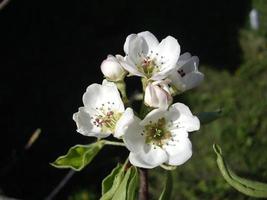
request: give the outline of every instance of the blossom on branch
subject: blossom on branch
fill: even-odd
[[[180,91],[178,92],[183,92],[187,90],[191,89],[197,86],[203,81],[204,77],[202,73],[198,71],[199,59],[197,56],[191,56],[191,54],[187,52],[187,53],[182,54],[179,58],[178,63],[177,61],[176,67],[168,77],[171,81],[176,90]]]
[[[188,136],[188,132],[197,131],[200,127],[199,119],[195,116],[193,116],[189,108],[185,105],[181,103],[176,103],[171,105],[168,110],[164,109],[155,109],[149,113],[147,115],[143,120],[141,120],[133,115],[129,115],[131,119],[124,129],[124,134],[123,138],[126,146],[130,151],[129,159],[132,164],[138,167],[145,168],[154,168],[164,163],[176,166],[184,163],[192,156],[192,146]]]
[[[104,80],[102,85],[98,84],[91,84],[87,89],[83,96],[83,101],[84,107],[80,107],[78,112],[73,115],[73,118],[76,123],[78,132],[86,136],[92,136],[102,138],[109,136],[110,134],[114,134],[115,137],[120,138],[122,135],[121,127],[123,127],[125,122],[127,124],[129,119],[128,115],[131,110],[127,108],[125,111],[124,105],[121,99],[120,94],[115,84]]]
[[[175,38],[171,36],[168,36],[159,43],[157,39],[151,32],[146,31],[136,34],[132,34],[127,37],[124,45],[124,49],[126,56],[125,61],[122,65],[130,74],[146,78],[152,80],[161,80],[167,77],[171,71],[175,68],[180,54],[180,46]]]

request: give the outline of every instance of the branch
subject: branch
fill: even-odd
[[[139,200],[147,200],[149,199],[148,186],[148,171],[147,169],[139,168],[140,180],[139,196]]]

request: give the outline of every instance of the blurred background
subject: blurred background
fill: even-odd
[[[44,199],[52,192],[69,171],[54,168],[48,164],[76,144],[87,144],[95,140],[76,133],[76,127],[71,115],[82,105],[82,95],[89,84],[102,82],[103,76],[100,70],[101,61],[109,54],[123,54],[123,45],[127,35],[147,30],[155,34],[159,40],[170,34],[179,40],[182,53],[187,52],[200,57],[200,69],[205,75],[205,80],[201,86],[178,97],[177,101],[186,102],[195,113],[203,111],[213,111],[219,108],[223,109],[223,118],[202,127],[200,132],[191,134],[194,152],[190,160],[173,172],[174,178],[173,199],[216,199],[252,199],[237,192],[224,181],[217,168],[212,147],[213,142],[220,144],[229,164],[239,175],[267,182],[267,44],[267,2],[263,0],[210,1],[206,0],[198,1],[165,0],[133,1],[116,0],[112,1],[95,0],[87,1],[36,1],[32,0],[22,1],[12,0],[0,12],[0,36],[1,40],[0,51],[0,100],[1,122],[0,151],[0,195],[14,197],[20,199]],[[75,173],[54,199],[79,200],[98,199],[101,191],[101,181],[119,161],[123,161],[129,152],[120,148],[111,148],[105,147],[92,163],[81,172]],[[163,174],[161,168],[150,171],[151,187],[151,199],[156,199],[162,187]],[[24,148],[37,127],[42,130],[39,137],[30,148]],[[250,13],[253,8],[258,14],[258,26],[250,22]],[[128,81],[128,92],[135,89],[135,78]]]

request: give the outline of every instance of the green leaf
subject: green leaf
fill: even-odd
[[[51,165],[58,168],[70,168],[76,171],[80,171],[81,170],[93,160],[93,159],[102,148],[104,146],[104,142],[100,141],[95,143],[87,145],[77,145],[70,148],[66,155],[62,156],[61,156],[54,161]]]
[[[172,185],[173,185],[171,173],[172,172],[168,171],[167,172],[166,176],[167,175],[165,184],[162,192],[159,198],[159,200],[169,200],[171,199]]]
[[[104,193],[100,199],[101,200],[111,200],[118,188],[123,180],[125,172],[124,169],[124,165],[123,168],[122,166],[116,175],[114,174],[115,175],[113,180],[112,185],[109,190]]]
[[[104,177],[104,180],[102,182],[102,195],[103,195],[111,189],[113,183],[116,176],[120,171],[122,169],[122,165],[119,163],[105,179]]]
[[[240,192],[246,195],[254,197],[265,198],[267,197],[267,184],[262,182],[254,181],[244,178],[242,178],[235,174],[229,167],[225,161],[222,155],[222,151],[220,147],[216,144],[215,145],[214,143],[213,148],[217,156],[217,164],[224,179],[233,187]]]
[[[127,188],[131,174],[131,169],[132,167],[128,169],[122,181],[114,195],[112,199],[113,200],[126,200],[127,198]]]
[[[222,117],[222,111],[220,110],[213,112],[202,112],[197,114],[198,119],[199,118],[201,125],[210,123],[211,122],[221,117]]]
[[[136,198],[136,192],[139,180],[138,171],[136,167],[134,166],[130,167],[132,168],[131,173],[130,179],[127,191],[127,200],[135,200]]]

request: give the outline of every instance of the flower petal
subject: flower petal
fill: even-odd
[[[141,120],[135,116],[134,115],[134,120],[129,124],[128,125],[124,132],[124,134],[123,139],[126,146],[131,152],[137,153],[143,149],[144,149],[145,141],[145,137],[143,134],[143,127],[139,125],[139,124]]]
[[[129,156],[129,161],[135,166],[144,168],[148,168],[150,169],[158,166],[167,161],[168,159],[167,153],[162,149],[158,147],[153,148],[151,145],[149,149],[146,153],[146,151],[141,151],[137,153],[133,153],[131,152]]]
[[[182,56],[181,54],[177,62],[177,68],[181,67],[182,66],[190,60],[191,56],[192,55],[188,52],[185,53],[182,54]]]
[[[148,31],[143,31],[145,32],[141,32],[137,34],[139,37],[143,37],[145,40],[148,46],[148,51],[149,51],[153,49],[158,46],[159,43],[157,39],[153,34]]]
[[[144,59],[143,55],[147,55],[148,50],[148,46],[144,38],[140,37],[137,37],[129,41],[129,51],[127,57],[126,55],[126,59],[127,63],[129,60],[135,64],[137,66],[141,64],[141,63]]]
[[[131,108],[127,108],[123,114],[117,122],[116,125],[114,135],[114,137],[121,138],[119,137],[123,136],[128,128],[129,124],[131,124],[134,120],[134,114],[132,109]]]
[[[169,157],[168,161],[166,163],[170,165],[180,165],[186,162],[192,155],[192,145],[189,139],[187,138],[182,138],[172,144],[168,145],[165,146],[165,149]]]
[[[90,113],[91,115],[95,114],[90,112],[97,112],[97,108],[101,107],[102,103],[106,105],[109,101],[113,111],[120,112],[124,112],[124,105],[121,99],[120,94],[115,84],[111,82],[109,82],[105,81],[103,85],[97,84],[91,84],[87,89],[83,96],[83,102],[86,108]]]
[[[95,126],[91,123],[91,118],[90,114],[86,111],[85,107],[80,107],[78,112],[73,114],[73,119],[76,123],[77,127],[77,132],[81,133],[83,135],[88,136],[92,136],[100,138],[106,137],[110,135],[110,133],[102,133],[100,128],[99,128]]]
[[[182,128],[186,129],[185,130],[190,132],[193,131],[199,130],[200,126],[200,122],[198,118],[195,116],[193,116],[190,110],[185,104],[180,103],[176,103],[172,105],[171,105],[169,109],[170,111],[171,109],[173,113],[174,112],[176,111],[180,113],[179,117],[175,123],[177,123],[178,122]]]
[[[170,80],[171,78],[172,83],[175,87],[177,89],[183,92],[184,91],[191,89],[199,85],[202,81],[204,77],[204,75],[200,72],[198,71],[199,59],[197,56],[194,56],[190,58],[186,60],[187,59],[180,61],[180,57],[175,70],[174,72],[169,75]]]
[[[159,80],[159,78],[165,77],[175,68],[180,54],[180,46],[177,40],[171,36],[167,36],[166,38],[162,40],[158,46],[153,50],[154,54],[150,56],[154,59],[155,59],[156,63],[160,68],[160,72],[159,73],[155,73],[151,78],[153,80]]]
[[[136,38],[137,36],[137,34],[132,34],[128,35],[124,44],[124,47],[123,48],[126,55],[128,54],[129,50],[129,42]]]
[[[198,86],[203,80],[205,75],[200,72],[193,72],[191,73],[190,73],[186,76],[183,78],[184,90],[188,90]]]
[[[139,71],[138,70],[136,65],[129,59],[127,61],[123,60],[120,60],[120,63],[124,69],[130,73],[132,75],[140,76],[141,77],[145,77],[145,75]]]
[[[163,117],[165,112],[166,112],[166,109],[162,108],[157,108],[159,109],[155,109],[148,113],[145,117],[140,123],[141,126],[144,126],[150,123],[150,121],[153,122],[157,122],[158,120],[159,119]]]

